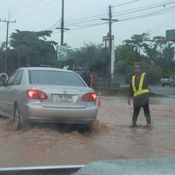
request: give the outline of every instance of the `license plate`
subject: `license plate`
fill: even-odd
[[[63,94],[58,94],[60,95],[53,95],[53,100],[55,103],[60,102],[65,102],[69,103],[73,102],[73,100],[72,95],[65,94],[67,95]]]

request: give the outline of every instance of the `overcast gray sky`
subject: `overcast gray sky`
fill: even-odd
[[[114,23],[112,29],[115,36],[115,43],[116,45],[120,44],[123,40],[130,38],[134,34],[140,34],[144,32],[148,32],[152,36],[157,35],[161,35],[165,36],[165,31],[168,29],[175,29],[175,0],[65,0],[65,27],[70,28],[70,31],[65,32],[65,42],[69,45],[74,48],[82,46],[86,43],[92,42],[93,43],[102,43],[102,37],[107,34],[108,30],[108,24],[100,24],[105,22],[99,19],[108,17],[108,6],[112,5],[113,18],[118,19],[119,22]],[[52,39],[60,43],[60,35],[59,31],[54,28],[60,26],[61,10],[61,0],[1,0],[0,11],[0,17],[2,20],[7,19],[8,13],[8,9],[10,9],[10,20],[16,20],[15,24],[10,24],[10,33],[15,31],[15,29],[24,30],[29,30],[36,31],[49,29],[53,29]],[[5,42],[6,28],[6,24],[1,22],[0,25],[0,43]],[[136,17],[145,15],[148,17],[140,18]],[[127,19],[132,17],[135,19]]]

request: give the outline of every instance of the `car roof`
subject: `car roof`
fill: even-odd
[[[27,70],[49,70],[56,71],[69,72],[74,72],[70,70],[68,70],[57,68],[43,67],[22,67],[18,69]]]

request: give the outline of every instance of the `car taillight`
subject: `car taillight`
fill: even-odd
[[[30,89],[26,91],[28,99],[44,100],[46,100],[48,98],[46,94],[47,93],[42,92],[44,91]]]
[[[88,93],[84,95],[83,95],[81,99],[83,100],[81,101],[91,101],[96,102],[97,96],[95,93]]]

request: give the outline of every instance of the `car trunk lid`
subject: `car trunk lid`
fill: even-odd
[[[62,108],[85,108],[88,102],[86,101],[82,101],[81,99],[83,95],[89,92],[93,92],[93,90],[89,88],[85,87],[79,87],[61,86],[37,86],[36,89],[38,89],[46,93],[48,98],[44,100],[41,100],[41,105],[44,107]]]

